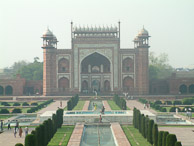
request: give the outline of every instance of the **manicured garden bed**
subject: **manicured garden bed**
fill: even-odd
[[[78,101],[77,105],[72,109],[74,110],[82,110],[85,103],[85,101]]]
[[[108,100],[108,103],[111,109],[114,110],[121,110],[121,108],[117,105],[116,105],[114,101],[110,100]]]
[[[131,145],[132,146],[150,146],[152,145],[148,142],[147,141],[141,134],[142,133],[139,133],[138,129],[135,128],[131,125],[122,125],[122,128]]]
[[[58,129],[53,138],[52,138],[47,146],[59,146],[60,143],[62,146],[67,146],[69,140],[74,129],[74,126],[62,126],[62,128]]]

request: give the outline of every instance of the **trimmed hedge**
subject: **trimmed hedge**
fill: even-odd
[[[153,144],[152,129],[153,129],[154,121],[155,120],[149,120],[148,131],[148,138],[147,139],[149,143],[150,141],[150,144]]]
[[[21,105],[24,106],[28,106],[30,105],[26,102],[25,102]]]
[[[172,134],[168,134],[166,142],[166,146],[175,146],[175,144],[177,141],[176,135]]]
[[[178,107],[171,107],[169,111],[170,112],[176,112],[176,108],[178,109],[178,113],[179,112],[182,110]]]
[[[2,102],[1,105],[8,106],[9,106],[11,105],[6,102]]]
[[[159,131],[158,138],[158,146],[162,146],[163,142],[162,144],[163,140],[163,137],[164,131]]]
[[[25,146],[35,146],[36,145],[35,140],[35,135],[31,134],[28,134],[25,138]]]
[[[182,105],[182,101],[178,100],[176,100],[172,102],[174,103],[172,104],[177,105]]]
[[[9,110],[5,109],[1,109],[0,112],[0,114],[9,114]]]
[[[152,137],[154,146],[158,146],[158,125],[156,124],[153,125],[152,133]]]
[[[67,103],[67,110],[72,110],[77,104],[79,100],[79,96],[77,95],[73,96]]]
[[[163,103],[159,100],[158,100],[153,103],[157,104],[161,104]]]
[[[172,101],[165,101],[165,104],[170,105],[172,105]]]
[[[146,104],[147,102],[147,100],[142,98],[139,98],[139,102]]]
[[[166,143],[167,137],[169,133],[168,131],[164,131],[162,139],[162,146],[166,146]]]
[[[183,105],[190,105],[194,104],[194,97],[190,98],[184,98],[182,101]]]
[[[12,110],[12,113],[22,113],[21,109],[16,108]]]
[[[30,106],[37,106],[39,104],[35,102],[30,104],[32,105]]]
[[[22,145],[24,144],[18,143],[14,146],[24,146]]]
[[[20,103],[17,103],[17,102],[12,105],[14,106],[20,106]]]
[[[177,141],[175,144],[175,146],[182,146],[181,142]]]

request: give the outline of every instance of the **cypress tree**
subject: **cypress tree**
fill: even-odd
[[[44,142],[45,146],[47,145],[50,140],[49,137],[49,129],[48,120],[47,120],[43,122],[44,128]]]
[[[148,136],[148,131],[149,119],[147,115],[146,114],[145,121],[145,138],[149,137]]]
[[[134,108],[133,111],[133,125],[136,129],[136,108]]]
[[[164,131],[160,131],[158,135],[158,146],[162,146],[163,135]]]
[[[25,146],[35,146],[35,135],[31,134],[28,134],[25,139]]]
[[[40,126],[38,126],[38,128],[37,126],[35,130],[36,132],[35,136],[36,140],[37,144],[36,142],[37,146],[41,146],[42,142],[42,134]]]
[[[52,121],[49,117],[48,121],[49,129],[49,138],[50,140],[53,136],[53,126]]]
[[[22,145],[24,144],[18,143],[14,146],[24,146]]]
[[[45,140],[45,132],[44,134],[45,130],[44,131],[45,127],[42,123],[40,126],[40,136],[39,134],[40,138],[40,144],[38,145],[43,146],[45,146],[45,142],[44,144]]]
[[[157,124],[154,124],[152,131],[152,137],[154,146],[158,146],[158,128]]]
[[[143,137],[145,138],[145,118],[143,113],[141,116],[141,132]]]
[[[166,131],[163,133],[162,142],[162,146],[166,146],[166,143],[167,135],[170,133]]]
[[[177,141],[175,144],[175,146],[182,146],[181,142]]]
[[[166,146],[175,146],[175,144],[177,141],[176,135],[172,134],[168,134],[166,142]]]
[[[154,124],[154,120],[149,120],[148,131],[148,135],[147,139],[149,143],[150,141],[150,144],[153,144],[152,133],[152,129]]]

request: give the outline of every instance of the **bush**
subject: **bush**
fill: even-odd
[[[147,100],[145,99],[140,98],[139,101],[139,102],[143,103],[147,103]]]
[[[166,146],[175,146],[175,144],[177,141],[176,135],[172,134],[168,134],[166,142]]]
[[[9,106],[11,105],[6,102],[2,102],[1,105],[8,106]]]
[[[164,102],[168,105],[172,105],[172,101],[166,101]]]
[[[153,103],[157,104],[161,104],[163,103],[159,100],[158,100]]]
[[[194,108],[192,107],[185,107],[182,109],[182,113],[183,112],[189,111],[194,112]]]
[[[170,112],[176,112],[176,108],[178,109],[178,113],[179,112],[181,111],[179,107],[175,107],[171,107],[169,111]]]
[[[25,139],[25,146],[35,146],[36,145],[35,140],[35,135],[31,134],[28,134]]]
[[[13,109],[12,113],[22,113],[21,109],[16,108],[14,109]]]
[[[20,103],[17,103],[17,102],[12,105],[14,106],[20,106]]]
[[[30,106],[37,106],[39,104],[35,102],[30,104],[32,105]]]
[[[79,100],[79,96],[77,95],[73,96],[67,103],[67,110],[72,110],[77,104]]]
[[[178,100],[176,100],[172,103],[175,105],[182,105],[182,101]]]
[[[194,102],[194,98],[186,98],[182,100],[183,105],[192,105]]]
[[[167,109],[164,107],[163,107],[159,110],[162,112],[167,112]]]
[[[21,105],[24,106],[28,106],[30,105],[26,102],[25,102]]]
[[[22,145],[24,144],[18,143],[14,146],[24,146]]]
[[[9,114],[9,110],[5,109],[1,109],[0,112],[0,114]]]
[[[182,146],[181,142],[177,141],[175,144],[175,146]]]
[[[154,124],[152,130],[152,134],[153,142],[154,146],[158,146],[158,128],[157,124]]]
[[[163,135],[164,131],[159,131],[158,138],[158,146],[162,146],[163,139]]]
[[[153,144],[152,132],[153,124],[154,126],[154,121],[153,120],[149,120],[148,131],[148,135],[147,139],[149,143],[150,141],[150,144]]]
[[[166,140],[169,133],[170,132],[165,131],[163,134],[162,141],[162,146],[166,146]]]
[[[114,95],[113,99],[114,101],[121,109],[126,110],[127,108],[125,99],[121,98],[117,95]]]

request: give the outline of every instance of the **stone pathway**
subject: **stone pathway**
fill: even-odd
[[[85,103],[82,110],[85,111],[87,111],[90,103],[90,101],[85,101]]]
[[[69,141],[67,146],[80,146],[81,142],[82,134],[83,134],[84,124],[78,123],[77,123],[74,129]]]
[[[119,123],[111,123],[111,127],[113,135],[114,138],[116,143],[118,143],[115,145],[120,146],[131,146],[129,142],[122,129]]]
[[[107,101],[105,100],[103,100],[102,103],[105,108],[106,111],[111,111],[111,109]]]
[[[2,133],[0,135],[0,146],[15,146],[16,143],[20,143],[24,144],[25,137],[24,128],[22,128],[23,130],[22,136],[20,139],[18,132],[15,139],[13,131],[14,129],[13,127],[12,129],[8,131],[7,129]],[[34,128],[29,128],[29,132],[30,134],[33,129],[34,131]]]
[[[169,133],[174,134],[176,134],[178,141],[181,141],[182,145],[185,146],[194,146],[194,127],[159,127],[159,130],[162,131],[169,131]]]

